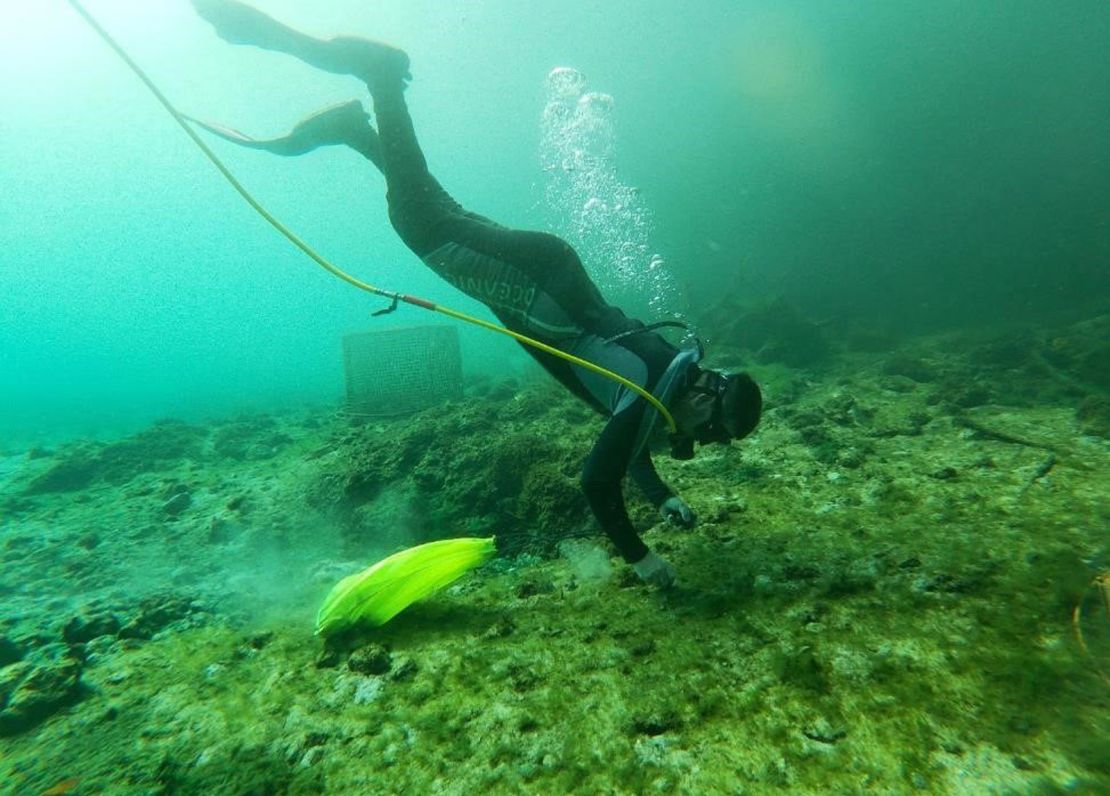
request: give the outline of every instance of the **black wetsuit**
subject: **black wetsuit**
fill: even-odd
[[[506,327],[614,371],[652,392],[664,374],[688,368],[679,351],[654,332],[644,331],[607,343],[609,337],[644,326],[605,302],[570,245],[552,234],[508,229],[460,207],[428,172],[400,86],[373,93],[380,145],[377,161],[386,178],[389,219],[406,245],[429,266],[458,289],[487,305]],[[628,472],[656,508],[672,494],[656,473],[645,443],[644,418],[647,401],[618,383],[535,348],[525,347],[547,371],[578,396],[610,419],[586,460],[581,482],[594,515],[624,558],[631,563],[641,559],[649,552],[627,516],[620,484]]]

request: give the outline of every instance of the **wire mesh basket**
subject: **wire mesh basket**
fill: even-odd
[[[346,334],[343,339],[343,347],[348,411],[364,414],[383,416],[406,414],[432,407],[462,396],[462,377],[458,333],[453,325],[430,325]]]

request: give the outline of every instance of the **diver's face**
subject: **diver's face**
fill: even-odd
[[[713,442],[725,441],[714,430],[715,399],[710,395],[694,393],[677,402],[671,410],[676,426],[676,433],[671,435],[671,457],[677,460],[688,460],[694,458],[694,442],[704,445]]]
[[[708,431],[712,424],[715,401],[714,396],[705,393],[691,392],[675,405],[672,413],[679,434],[690,437],[703,444],[715,440],[708,437]]]
[[[722,423],[722,412],[723,402],[730,383],[726,375],[714,370],[706,370],[701,372],[697,380],[678,401],[672,413],[680,432],[702,444],[713,442],[727,443],[731,438],[730,430]]]

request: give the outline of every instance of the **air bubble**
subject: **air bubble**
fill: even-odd
[[[566,102],[576,102],[584,91],[586,82],[584,75],[576,69],[569,67],[556,67],[549,74],[547,78],[547,85],[550,98]]]
[[[580,112],[593,113],[602,113],[607,114],[612,112],[615,102],[611,95],[597,92],[591,92],[581,96],[578,101],[578,105]]]
[[[662,255],[651,255],[650,242],[654,227],[649,210],[644,204],[638,188],[624,184],[617,175],[616,152],[615,99],[607,93],[588,91],[584,74],[568,66],[552,69],[547,78],[547,103],[541,115],[540,159],[547,183],[545,192],[548,206],[561,219],[555,231],[574,244],[587,270],[609,301],[627,307],[630,312],[648,311],[654,316],[675,313],[677,288]]]

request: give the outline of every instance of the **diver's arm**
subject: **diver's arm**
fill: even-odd
[[[628,469],[629,474],[637,484],[653,507],[657,509],[668,499],[676,495],[673,491],[660,477],[655,468],[649,452],[645,449],[632,463]]]
[[[628,516],[621,488],[623,478],[627,470],[642,415],[642,401],[638,406],[618,413],[609,420],[586,460],[581,482],[582,487],[594,515],[623,558],[630,564],[640,561],[648,555],[649,550],[637,533]]]
[[[669,523],[685,528],[693,528],[697,521],[697,515],[659,476],[655,469],[649,453],[645,450],[641,455],[629,468],[629,472],[652,504],[658,511],[661,517]]]

